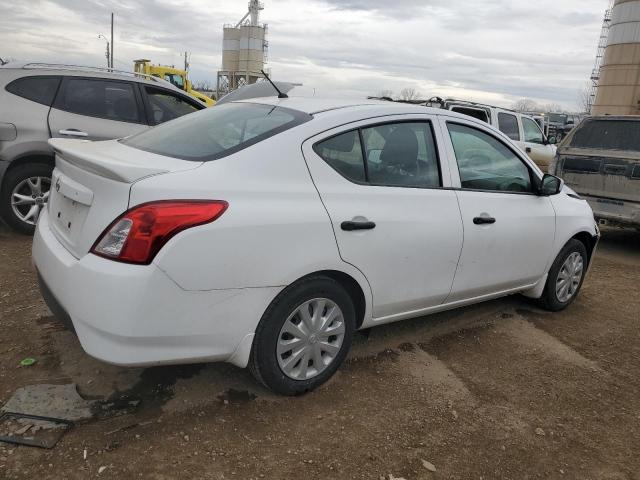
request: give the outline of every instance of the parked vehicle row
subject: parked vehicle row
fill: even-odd
[[[57,156],[49,202],[41,214],[33,242],[33,256],[44,298],[58,317],[72,323],[84,349],[92,356],[114,364],[139,365],[201,361],[226,361],[251,369],[255,377],[277,392],[294,395],[313,389],[332,376],[346,356],[355,330],[462,306],[518,292],[537,299],[549,310],[562,310],[575,299],[586,274],[599,234],[590,206],[554,176],[544,174],[509,137],[480,120],[450,111],[387,102],[261,98],[227,103],[177,119],[122,140],[87,142],[58,138],[49,141]]]
[[[154,77],[84,67],[38,64],[12,65],[0,67],[0,214],[9,225],[22,233],[33,233],[39,213],[50,195],[51,175],[54,165],[54,153],[47,141],[51,138],[77,138],[89,140],[102,140],[124,137],[180,116],[206,108],[204,104],[194,99],[168,82]]]

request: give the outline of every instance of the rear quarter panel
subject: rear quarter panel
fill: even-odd
[[[330,221],[312,181],[301,153],[302,140],[294,129],[271,138],[228,157],[208,162],[193,171],[161,175],[139,181],[132,188],[130,206],[159,199],[214,199],[227,201],[229,206],[226,212],[213,223],[190,229],[173,238],[159,253],[153,263],[163,270],[181,287],[187,290],[202,290],[285,286],[310,273],[330,269],[342,271],[357,279],[367,296],[368,284],[358,271],[340,259]]]

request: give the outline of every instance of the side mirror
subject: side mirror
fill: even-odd
[[[547,139],[546,144],[551,145],[555,145],[557,142],[557,138],[554,136],[552,136]]]
[[[538,194],[541,196],[546,196],[557,195],[562,191],[564,184],[563,180],[556,176],[549,174],[544,174],[540,182],[538,190]]]

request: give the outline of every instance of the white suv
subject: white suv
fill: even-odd
[[[92,143],[65,139],[50,140],[57,156],[50,202],[39,220],[32,248],[44,298],[58,316],[71,322],[86,352],[110,363],[129,365],[225,360],[241,367],[250,366],[256,377],[278,392],[294,395],[317,387],[333,374],[347,354],[354,330],[440,311],[520,292],[538,299],[549,310],[565,309],[577,296],[599,236],[590,207],[556,177],[545,175],[504,135],[480,121],[448,111],[384,102],[351,103],[331,100],[262,98],[244,102],[232,102],[174,120],[124,140]]]

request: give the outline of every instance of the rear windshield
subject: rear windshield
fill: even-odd
[[[250,103],[230,103],[210,108],[178,118],[136,135],[120,140],[126,145],[149,152],[181,159],[201,162],[218,159],[232,154],[311,119],[310,115],[299,111],[281,107]]]
[[[615,150],[640,151],[640,121],[610,120],[587,120],[579,127],[571,141],[571,147],[582,148],[591,148],[605,150]]]

